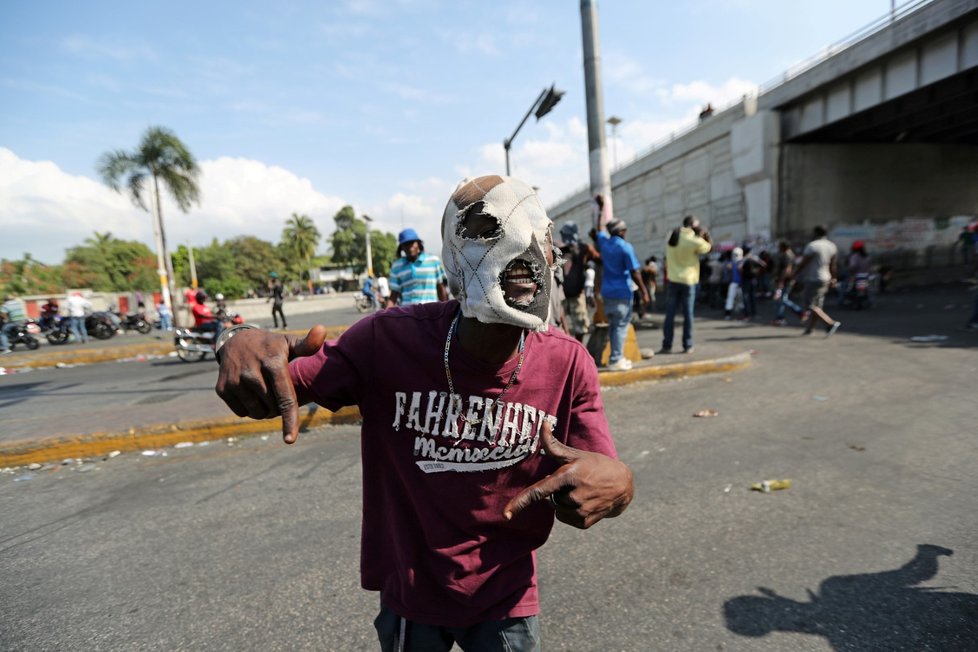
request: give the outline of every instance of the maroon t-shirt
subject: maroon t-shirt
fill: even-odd
[[[380,591],[385,605],[399,615],[415,622],[454,627],[538,613],[535,549],[547,540],[555,519],[549,503],[537,503],[506,522],[502,510],[513,496],[558,468],[539,448],[539,430],[547,419],[556,438],[574,447],[616,456],[602,405],[596,367],[583,345],[557,330],[527,333],[524,364],[517,379],[499,403],[495,401],[515,370],[519,357],[494,366],[473,358],[454,340],[449,356],[456,398],[450,398],[443,360],[446,336],[459,303],[454,301],[397,307],[364,318],[314,356],[294,360],[290,366],[300,403],[313,401],[333,411],[345,405],[358,405],[362,414],[363,515],[361,549],[361,579],[364,589]],[[473,427],[463,421],[462,414],[481,421]]]

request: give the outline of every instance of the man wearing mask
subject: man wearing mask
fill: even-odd
[[[282,415],[285,443],[297,441],[299,405],[313,401],[331,410],[357,404],[362,415],[363,525],[361,547],[361,582],[364,589],[380,592],[380,612],[375,621],[381,649],[448,650],[456,643],[464,650],[540,650],[535,552],[548,538],[555,519],[581,529],[623,512],[633,496],[632,471],[617,459],[604,414],[596,370],[586,349],[574,339],[549,325],[555,256],[551,223],[531,186],[517,179],[492,175],[462,181],[451,196],[442,219],[443,256],[451,289],[457,300],[409,305],[373,313],[324,346],[325,328],[316,325],[303,339],[242,326],[229,329],[218,350],[221,367],[216,391],[236,414],[260,419]]]
[[[693,316],[697,287],[700,275],[700,256],[709,252],[713,244],[708,231],[702,228],[698,218],[690,215],[685,217],[680,228],[676,229],[670,234],[666,250],[666,265],[668,272],[668,282],[666,288],[666,315],[663,327],[663,341],[660,353],[668,354],[672,352],[676,312],[681,308],[684,320],[682,341],[684,353],[690,353],[694,350],[693,335]]]

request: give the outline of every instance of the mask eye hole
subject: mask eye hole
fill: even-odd
[[[549,266],[551,270],[555,270],[558,267],[562,265],[564,261],[562,253],[560,249],[553,245],[551,249],[552,253],[552,262]]]
[[[498,239],[502,234],[502,229],[499,220],[494,216],[484,212],[485,206],[484,202],[480,201],[472,204],[465,209],[459,220],[457,234],[461,239],[476,240],[489,240]]]

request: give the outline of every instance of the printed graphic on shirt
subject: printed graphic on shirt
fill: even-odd
[[[504,468],[518,463],[536,451],[543,422],[549,422],[552,429],[557,429],[556,417],[525,403],[499,401],[475,395],[465,396],[434,390],[428,392],[395,392],[393,430],[400,431],[401,427],[416,433],[414,443],[414,454],[418,467],[426,473],[480,471]]]

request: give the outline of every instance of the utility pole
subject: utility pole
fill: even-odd
[[[373,220],[368,215],[364,214],[363,217],[366,223],[365,239],[366,245],[366,270],[369,277],[373,277],[372,256],[370,238],[370,227]]]
[[[598,33],[598,17],[596,3],[591,0],[581,0],[582,43],[583,47],[588,136],[590,181],[590,191],[592,198],[599,193],[605,201],[605,215],[613,214],[612,210],[611,184],[606,152],[603,105],[603,94],[601,78],[600,49]]]
[[[191,287],[196,291],[198,287],[198,281],[193,250],[192,245],[188,239],[187,243],[189,263],[191,278]]]

